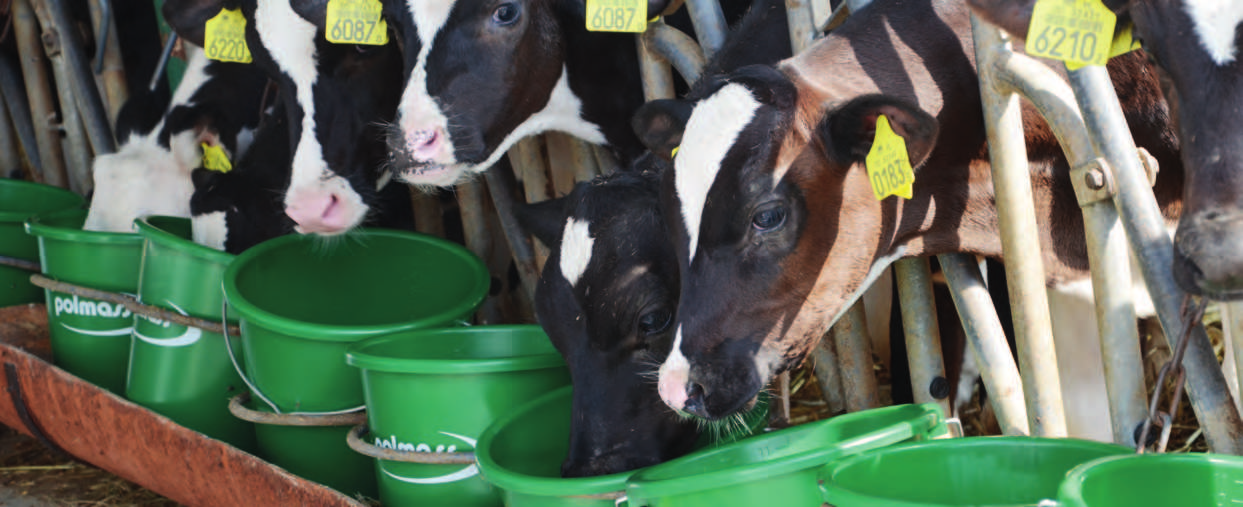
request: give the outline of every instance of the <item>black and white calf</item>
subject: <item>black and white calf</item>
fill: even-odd
[[[94,192],[84,229],[130,233],[134,218],[155,214],[190,217],[191,171],[200,166],[203,154],[201,144],[220,146],[232,160],[247,151],[261,114],[260,109],[267,79],[257,68],[243,64],[208,61],[201,47],[186,43],[187,69],[169,105],[153,103],[152,96],[138,95],[128,101],[119,115],[116,129],[120,146],[117,152],[97,157],[93,164]]]

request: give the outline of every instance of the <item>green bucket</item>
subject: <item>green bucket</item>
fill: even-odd
[[[563,478],[560,473],[561,465],[568,452],[572,413],[572,388],[567,386],[539,398],[497,420],[480,436],[476,452],[480,472],[486,480],[501,489],[505,505],[512,507],[614,507],[616,498],[623,495],[628,480],[637,470],[592,477]],[[729,443],[762,431],[767,418],[767,407],[759,407],[748,415],[749,432],[744,435],[729,435],[722,443]],[[701,446],[708,444],[708,440],[702,440]]]
[[[1135,454],[1096,459],[1074,468],[1061,484],[1058,495],[1061,505],[1069,507],[1130,507],[1147,505],[1167,506],[1225,507],[1243,504],[1243,459],[1232,455],[1198,454]]]
[[[437,238],[410,232],[365,229],[330,243],[311,236],[288,235],[270,240],[241,253],[225,271],[223,286],[230,309],[239,320],[244,368],[255,395],[285,413],[320,413],[346,411],[365,405],[360,374],[345,363],[345,352],[354,342],[384,334],[449,325],[470,317],[487,293],[491,279],[483,263],[463,247]],[[286,469],[307,471],[301,475],[350,494],[357,485],[343,479],[345,463],[330,461],[340,456],[350,456],[359,467],[370,469],[369,460],[351,452],[345,442],[349,427],[318,428],[316,433],[296,426],[256,427],[261,454]],[[292,434],[335,433],[322,458],[306,457],[318,446],[311,442],[301,442]],[[277,433],[291,434],[277,439]]]
[[[823,421],[796,426],[696,453],[645,469],[631,476],[626,490],[631,507],[742,506],[770,505],[793,506],[820,506],[823,495],[817,483],[819,470],[827,463],[837,458],[907,441],[927,439],[946,433],[945,423],[939,407],[933,404],[886,407],[842,415]]]
[[[1043,438],[1017,436],[1013,437],[975,437],[934,441],[880,450],[836,462],[825,468],[823,476],[826,502],[839,507],[880,506],[892,507],[991,506],[1033,506],[1057,496],[1059,485],[1069,470],[1083,463],[1100,457],[1133,453],[1132,449],[1116,445],[1084,440]]]
[[[26,220],[41,214],[81,207],[84,201],[80,196],[64,189],[47,185],[17,180],[0,178],[0,255],[33,262],[39,259],[39,248],[36,239],[27,234],[23,225]],[[0,265],[0,307],[9,306],[40,301],[44,294],[42,290],[29,283],[30,272],[16,267]]]
[[[135,233],[98,232],[81,230],[87,211],[82,209],[71,209],[34,217],[26,222],[26,231],[37,238],[42,271],[48,278],[104,291],[133,294],[137,288],[143,237]],[[132,313],[122,305],[53,291],[46,290],[50,340],[55,364],[74,375],[118,394],[124,394],[133,320]]]
[[[376,474],[372,460],[353,451],[345,443],[351,426],[287,426],[267,424],[255,424],[255,433],[261,456],[294,474],[324,484],[352,497],[363,496],[369,498],[377,498]],[[247,408],[261,412],[270,413],[271,409],[263,404],[252,400]]]
[[[476,439],[493,421],[543,394],[569,384],[569,375],[564,360],[538,325],[507,325],[449,328],[400,333],[359,342],[347,353],[347,362],[361,369],[367,404],[369,439],[377,447],[399,450],[449,452],[467,452],[476,449]],[[495,488],[478,476],[477,465],[435,465],[375,460],[382,502],[386,505],[500,506],[501,498]]]
[[[255,449],[254,425],[231,416],[228,410],[228,400],[246,389],[231,362],[221,334],[136,315],[135,319],[126,398],[166,416],[182,425],[251,452]],[[221,322],[224,296],[220,286],[224,271],[235,256],[194,243],[191,239],[191,222],[187,218],[152,216],[136,220],[135,224],[144,241],[138,289],[139,299],[148,304],[181,314],[216,322]]]

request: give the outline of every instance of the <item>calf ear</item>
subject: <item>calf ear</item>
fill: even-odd
[[[568,197],[559,197],[535,203],[518,203],[515,207],[515,214],[522,228],[539,239],[546,246],[552,249],[558,249],[566,220],[565,205]]]
[[[321,31],[325,30],[326,20],[326,7],[329,0],[289,0],[290,5],[297,15],[317,26]]]
[[[900,100],[881,95],[867,95],[853,100],[828,112],[816,128],[830,159],[846,164],[863,162],[871,148],[875,137],[877,118],[885,114],[893,131],[904,139],[912,167],[918,167],[927,159],[936,143],[939,125],[936,119],[915,106]]]
[[[680,145],[684,129],[693,109],[693,103],[684,100],[674,99],[662,99],[649,102],[640,107],[632,118],[631,123],[632,128],[643,144],[653,153],[668,160],[672,158],[672,153],[675,148]]]
[[[176,32],[179,37],[200,47],[204,46],[204,37],[205,23],[219,13],[225,6],[226,0],[167,0],[162,9],[162,13],[169,26]]]

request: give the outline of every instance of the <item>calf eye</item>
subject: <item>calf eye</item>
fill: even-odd
[[[659,333],[667,329],[671,322],[672,312],[667,309],[659,309],[644,314],[640,317],[639,326],[639,331],[645,335],[650,335]]]
[[[773,207],[760,210],[755,213],[752,217],[752,224],[755,229],[759,231],[770,231],[780,227],[784,224],[787,214],[786,207]]]
[[[495,9],[492,15],[493,22],[499,25],[508,25],[513,23],[518,19],[519,13],[519,8],[516,3],[508,2],[500,5]]]

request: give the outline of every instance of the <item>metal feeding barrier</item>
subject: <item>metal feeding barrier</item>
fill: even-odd
[[[1151,190],[1153,168],[1135,147],[1107,72],[1102,66],[1090,66],[1069,72],[1069,84],[1048,67],[1009,48],[1010,40],[997,28],[973,17],[973,31],[1006,260],[1014,311],[1025,407],[1009,398],[994,396],[993,407],[1007,432],[1022,433],[1025,426],[1034,435],[1065,435],[1065,428],[1039,255],[1023,256],[1024,235],[1034,232],[1034,217],[1030,205],[1030,187],[1018,100],[1020,95],[1030,101],[1051,126],[1070,162],[1072,180],[1084,217],[1101,342],[1113,429],[1116,442],[1136,446],[1135,428],[1148,419],[1134,310],[1130,300],[1130,272],[1126,262],[1128,242],[1138,259],[1167,337],[1179,337],[1185,317],[1179,311],[1185,293],[1176,285],[1170,272],[1172,245]],[[1211,450],[1239,455],[1243,427],[1202,326],[1197,321],[1190,329],[1184,364],[1192,403]],[[990,395],[1003,393],[1016,382],[1017,371],[995,369],[989,358],[1010,361],[987,353],[1005,338],[994,332],[968,333],[971,345],[981,357]],[[963,279],[979,275],[950,256],[942,256],[950,286],[960,293]]]

